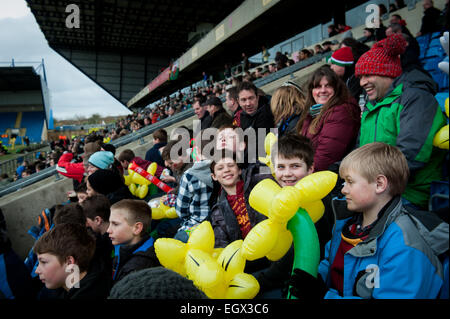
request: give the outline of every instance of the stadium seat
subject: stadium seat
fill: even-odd
[[[26,128],[26,135],[32,143],[37,143],[41,141],[41,139],[44,123],[45,118],[45,114],[42,110],[42,112],[23,112],[22,120],[21,125],[22,128]]]

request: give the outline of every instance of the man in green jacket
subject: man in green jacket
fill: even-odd
[[[446,124],[446,119],[434,96],[437,92],[437,85],[429,75],[418,69],[414,69],[406,73],[402,72],[400,56],[408,45],[401,34],[395,34],[374,44],[372,48],[360,57],[355,68],[355,75],[360,78],[360,85],[367,91],[368,99],[362,114],[358,147],[373,142],[383,142],[398,147],[403,153],[407,159],[410,172],[410,177],[403,198],[405,204],[412,204],[419,208],[427,208],[430,192],[430,182],[442,180],[442,171],[445,152],[433,146],[433,138],[440,128]]]

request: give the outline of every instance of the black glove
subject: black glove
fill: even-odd
[[[289,282],[290,290],[289,288],[290,294],[298,299],[313,300],[322,299],[326,292],[326,287],[320,275],[316,278],[308,273],[298,268],[295,268]]]

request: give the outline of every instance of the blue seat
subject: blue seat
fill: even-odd
[[[430,71],[434,70],[436,71],[441,70],[438,68],[438,64],[443,60],[441,58],[437,57],[427,57],[423,59],[422,58],[421,62],[425,70]]]

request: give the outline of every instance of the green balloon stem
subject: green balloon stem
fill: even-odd
[[[299,208],[295,215],[290,219],[287,225],[288,230],[290,231],[293,237],[294,249],[294,261],[292,271],[296,268],[298,268],[317,278],[318,268],[320,260],[320,249],[318,235],[315,226],[307,212],[303,208]],[[289,291],[287,299],[296,299],[295,297],[291,296]]]

